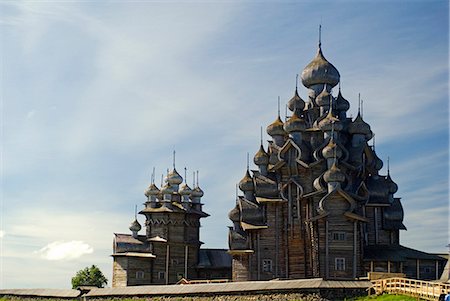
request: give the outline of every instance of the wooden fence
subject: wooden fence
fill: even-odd
[[[441,294],[450,292],[450,284],[443,283],[417,280],[404,278],[394,277],[395,278],[381,279],[372,281],[374,290],[377,294],[381,294],[384,292],[392,294],[401,294],[426,300],[438,300]]]

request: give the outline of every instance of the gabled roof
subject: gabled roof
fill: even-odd
[[[239,208],[241,212],[241,226],[245,229],[243,230],[250,229],[255,229],[268,228],[264,222],[264,218],[263,213],[261,209],[257,203],[248,200],[243,197],[239,197],[238,202]]]
[[[196,268],[231,268],[232,258],[228,253],[226,249],[200,249],[199,254],[199,262]]]
[[[278,186],[276,181],[269,176],[264,176],[259,173],[254,172],[255,194],[257,197],[272,198],[278,198],[279,196]]]
[[[399,262],[401,261],[405,261],[409,259],[430,260],[446,260],[438,255],[431,254],[410,248],[400,245],[372,245],[364,247],[364,260],[369,261],[395,261]]]
[[[145,235],[140,235],[136,238],[129,234],[120,234],[114,233],[114,253],[135,252],[149,252],[149,244]]]

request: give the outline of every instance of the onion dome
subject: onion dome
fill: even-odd
[[[337,167],[336,162],[334,162],[331,168],[324,173],[324,178],[325,182],[329,183],[332,182],[344,182],[345,180],[345,174]]]
[[[240,220],[240,211],[236,205],[229,213],[228,215],[229,219],[233,222],[239,222]]]
[[[167,176],[167,182],[172,185],[177,185],[181,184],[183,180],[182,178],[176,170],[175,167]]]
[[[389,188],[387,189],[389,189],[389,193],[393,194],[397,192],[398,190],[398,186],[391,178],[389,172],[386,179],[386,183],[387,182]]]
[[[375,160],[374,168],[379,171],[380,170],[381,170],[383,166],[383,162],[380,158],[376,157]]]
[[[283,124],[284,125],[279,115],[276,120],[267,127],[267,133],[271,136],[277,136],[275,135],[285,136],[286,134],[283,128]]]
[[[284,125],[284,130],[288,133],[304,131],[306,128],[306,124],[304,120],[298,117],[297,113],[295,111],[292,116],[288,119]]]
[[[140,224],[137,220],[136,218],[130,225],[129,230],[133,232],[139,232],[141,229],[142,228]]]
[[[369,125],[363,120],[360,113],[359,112],[356,118],[353,122],[349,124],[348,128],[348,132],[351,134],[362,134],[366,136],[368,138],[372,138],[372,132]]]
[[[308,88],[316,84],[328,84],[333,87],[337,85],[340,79],[340,75],[337,69],[329,62],[324,58],[320,45],[318,51],[313,60],[306,66],[302,72],[301,77],[303,85]]]
[[[325,132],[328,131],[332,131],[333,128],[334,130],[335,131],[341,131],[343,128],[343,126],[339,119],[334,116],[333,116],[331,108],[330,109],[326,117],[319,122],[318,125],[319,129],[320,129]]]
[[[338,95],[336,99],[336,110],[341,111],[348,111],[350,107],[350,103],[342,96],[340,88],[338,94]]]
[[[182,185],[179,189],[178,193],[182,196],[190,195],[192,192],[192,190],[186,183]]]
[[[296,111],[301,111],[304,109],[305,105],[305,101],[302,99],[300,97],[296,88],[294,96],[288,101],[288,106],[289,110],[293,112]]]
[[[257,153],[255,154],[254,159],[254,163],[259,166],[260,165],[268,165],[269,163],[269,156],[267,152],[264,149],[263,145],[261,145]]]
[[[160,192],[160,191],[157,186],[153,183],[145,190],[145,193],[144,193],[146,197],[155,196],[159,194]]]
[[[172,195],[172,194],[174,191],[173,187],[168,183],[166,183],[161,189],[161,191],[160,191],[162,195],[166,195],[168,194]]]
[[[195,198],[197,197],[199,198],[203,197],[204,193],[202,189],[198,186],[194,188],[191,193],[191,196]]]
[[[254,185],[252,177],[251,177],[249,172],[247,168],[247,170],[245,176],[241,179],[239,183],[239,187],[241,190],[242,191],[253,191],[254,189]]]
[[[325,84],[324,87],[324,88],[320,94],[316,97],[316,101],[317,105],[322,106],[329,106],[331,102],[331,98],[332,98],[331,94],[327,91],[326,86]]]
[[[325,159],[334,158],[341,158],[343,153],[341,148],[335,143],[334,139],[330,139],[329,143],[322,149],[322,154]]]

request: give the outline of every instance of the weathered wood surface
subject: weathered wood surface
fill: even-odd
[[[169,285],[163,286],[159,285],[113,288],[94,289],[85,295],[88,298],[97,298],[117,296],[146,296],[169,295],[189,295],[212,294],[218,295],[222,294],[241,293],[268,293],[280,291],[287,292],[299,292],[306,291],[306,292],[332,289],[349,290],[360,289],[365,290],[373,285],[368,281],[329,281],[318,278],[314,279],[287,280],[279,281],[251,281],[239,282],[217,283],[199,284],[177,285]]]

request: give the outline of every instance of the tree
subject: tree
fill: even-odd
[[[78,271],[71,281],[72,283],[72,288],[75,289],[80,286],[89,286],[104,287],[107,283],[108,282],[107,278],[106,278],[98,267],[94,265],[90,266],[92,267],[87,267],[83,269]]]

